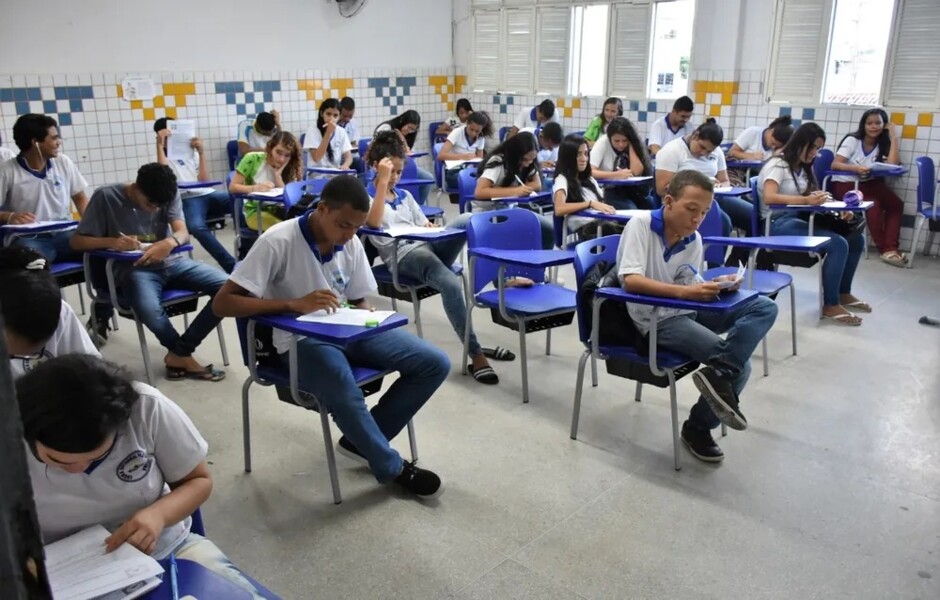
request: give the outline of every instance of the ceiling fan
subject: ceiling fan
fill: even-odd
[[[340,15],[346,18],[350,18],[359,13],[366,3],[366,0],[336,0]]]

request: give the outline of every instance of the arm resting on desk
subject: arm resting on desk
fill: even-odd
[[[300,313],[295,300],[269,299],[255,297],[244,288],[229,279],[223,285],[216,294],[212,302],[213,312],[220,317],[229,317],[240,318],[266,314],[293,313]]]
[[[623,287],[625,291],[635,294],[699,301],[708,301],[716,299],[721,289],[716,283],[709,282],[686,285],[681,285],[666,283],[637,274],[623,275]]]

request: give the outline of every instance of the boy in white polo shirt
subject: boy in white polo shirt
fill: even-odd
[[[7,147],[2,145],[2,138],[0,138],[0,163],[4,162],[15,157],[15,153]]]
[[[671,141],[682,137],[691,133],[695,129],[690,121],[694,108],[693,100],[687,96],[682,96],[675,101],[672,110],[664,117],[653,122],[650,127],[648,135],[648,148],[651,156],[655,156],[661,148]]]
[[[705,365],[692,376],[701,395],[682,428],[681,439],[693,455],[706,462],[720,462],[725,456],[709,432],[721,423],[737,430],[747,429],[747,422],[739,407],[739,397],[750,374],[750,356],[776,320],[777,308],[774,302],[764,297],[757,297],[739,308],[725,312],[696,312],[687,310],[659,308],[657,325],[657,346],[686,356]],[[662,208],[635,216],[628,223],[622,235],[618,249],[618,272],[625,290],[632,293],[707,302],[717,299],[721,289],[718,282],[733,275],[706,282],[698,274],[703,258],[702,241],[697,229],[710,209],[713,199],[713,184],[698,171],[686,170],[676,173],[667,188]],[[628,303],[628,311],[639,332],[645,336],[649,332],[653,307]],[[726,332],[724,340],[719,334]]]
[[[514,136],[526,127],[539,128],[550,122],[560,123],[555,105],[552,100],[546,99],[538,105],[534,107],[523,107],[517,115],[515,119],[512,127],[506,138]]]
[[[66,221],[72,219],[72,203],[80,216],[84,214],[88,201],[85,191],[87,183],[71,160],[60,152],[61,141],[56,120],[45,115],[27,114],[18,118],[13,128],[14,140],[21,153],[13,159],[0,162],[0,224],[23,224],[38,221]],[[51,261],[78,257],[68,244],[75,229],[69,229],[18,237],[15,242],[35,249]]]
[[[448,376],[450,364],[445,354],[430,344],[399,327],[341,347],[307,337],[297,343],[300,388],[313,394],[344,434],[338,444],[340,453],[362,464],[368,464],[379,483],[395,482],[421,498],[438,496],[443,488],[439,476],[405,461],[388,443],[401,431]],[[353,176],[337,176],[324,186],[319,204],[300,217],[274,225],[259,238],[213,300],[213,308],[218,316],[242,318],[265,314],[294,313],[304,314],[320,310],[330,311],[345,305],[369,310],[365,297],[377,288],[363,248],[355,233],[366,221],[371,202],[363,185]],[[369,412],[362,391],[356,384],[350,363],[396,370],[400,376]],[[290,333],[274,330],[272,340],[282,362],[287,365]]]
[[[71,354],[49,359],[15,382],[27,453],[28,468],[44,544],[48,544],[95,525],[102,525],[112,533],[100,542],[108,553],[126,542],[159,560],[173,554],[178,558],[196,562],[259,598],[263,597],[212,542],[191,531],[192,513],[207,500],[213,485],[206,461],[207,443],[181,409],[152,386],[132,382],[127,373],[117,365],[87,354]]]
[[[270,112],[260,112],[251,123],[243,121],[244,125],[240,125],[237,140],[240,158],[250,152],[263,152],[268,142],[275,133],[280,130],[280,117],[277,109]]]

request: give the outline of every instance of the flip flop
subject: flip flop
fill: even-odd
[[[862,325],[862,319],[851,313],[844,313],[836,315],[823,315],[822,318],[827,320],[831,320],[840,325],[856,327]]]
[[[904,267],[907,262],[903,255],[899,252],[895,251],[880,254],[881,260],[886,263],[893,266],[900,267]]]
[[[847,309],[853,309],[859,312],[872,313],[872,308],[869,304],[865,302],[860,300],[855,301],[850,303],[841,303],[842,306]]]
[[[513,361],[516,357],[513,352],[498,346],[494,348],[482,348],[482,352],[485,357],[500,361]]]
[[[498,384],[499,380],[498,376],[492,368],[488,366],[475,370],[471,363],[468,367],[469,372],[472,374],[475,380],[483,384],[492,385]]]
[[[166,366],[166,379],[170,381],[178,381],[186,379],[201,381],[217,382],[225,379],[225,371],[214,369],[212,363],[199,371],[191,371],[181,368]]]

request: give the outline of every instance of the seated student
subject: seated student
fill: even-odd
[[[240,129],[238,133],[238,139],[239,156],[242,157],[250,152],[262,152],[273,135],[281,130],[280,117],[278,110],[273,110],[269,112],[260,112],[253,121]]]
[[[309,166],[343,169],[349,169],[352,162],[351,145],[344,128],[339,125],[340,111],[340,102],[334,98],[330,98],[321,102],[318,112],[317,122],[307,130],[303,148],[309,152]]]
[[[60,290],[50,270],[49,262],[39,254],[29,248],[18,246],[0,247],[0,314],[3,318],[5,337],[12,375],[16,379],[51,357],[76,352],[99,356],[98,352],[70,305],[62,299]]]
[[[576,135],[569,135],[562,142],[560,146],[554,175],[553,190],[554,216],[560,217],[590,209],[611,215],[616,212],[616,208],[604,202],[602,190],[592,175],[592,171],[588,156],[588,147],[585,139]],[[577,233],[581,240],[595,237],[599,222],[605,235],[617,232],[622,228],[587,217],[572,216],[568,220],[568,233]]]
[[[449,133],[447,138],[437,156],[437,160],[444,162],[451,161],[470,160],[483,157],[486,138],[490,137],[493,133],[492,124],[488,114],[482,111],[470,114],[465,125],[458,126]],[[458,175],[465,165],[445,169],[445,180],[448,189],[454,190],[458,189]]]
[[[779,155],[772,157],[764,166],[759,174],[758,189],[764,205],[762,219],[772,218],[770,230],[772,235],[791,235],[804,236],[809,234],[809,212],[791,211],[769,213],[767,205],[821,205],[829,198],[829,194],[819,188],[812,166],[819,150],[825,146],[825,132],[816,123],[808,122],[799,126]],[[823,317],[841,325],[858,326],[863,321],[850,311],[871,312],[872,307],[852,294],[852,284],[864,247],[863,225],[855,221],[861,217],[850,213],[843,213],[839,219],[832,218],[829,226],[824,226],[822,215],[816,215],[813,235],[828,237],[831,241],[823,252],[825,259],[822,264],[823,306],[822,311]],[[833,227],[840,227],[844,233],[837,233]]]
[[[599,138],[606,133],[607,126],[614,118],[623,116],[623,108],[622,99],[615,97],[610,97],[605,100],[601,112],[591,120],[584,134],[584,138],[588,145],[589,149],[592,148]]]
[[[725,456],[709,432],[722,423],[735,430],[746,430],[747,422],[739,406],[739,398],[750,374],[750,356],[776,320],[777,306],[768,298],[758,297],[739,308],[728,312],[689,311],[678,309],[659,309],[657,347],[679,353],[705,365],[693,375],[693,380],[701,395],[682,427],[681,439],[694,456],[706,462],[720,462]],[[717,282],[734,276],[726,276],[707,283],[696,273],[703,258],[702,239],[697,230],[712,204],[713,186],[706,176],[694,170],[683,170],[671,179],[664,196],[662,208],[634,217],[627,223],[618,248],[618,272],[625,290],[632,293],[707,302],[717,299],[721,291]],[[653,307],[636,304],[627,304],[629,314],[640,333],[645,336],[649,331]],[[728,333],[724,339],[718,334]]]
[[[506,208],[501,204],[490,201],[497,198],[518,197],[524,202],[524,198],[542,189],[540,171],[536,163],[537,149],[535,137],[531,133],[523,132],[518,135],[507,139],[486,156],[477,169],[478,176],[472,203],[473,212],[481,212]],[[551,215],[538,215],[542,233],[542,245],[544,249],[551,249],[554,245],[554,227]],[[456,227],[457,223],[451,223],[451,227]]]
[[[446,314],[458,338],[463,342],[467,316],[466,302],[461,277],[451,270],[451,266],[459,256],[466,242],[465,237],[430,243],[416,242],[399,243],[397,272],[427,285],[440,292]],[[409,193],[395,187],[403,168],[405,153],[399,139],[392,132],[382,132],[375,137],[369,149],[367,161],[377,172],[374,182],[367,190],[373,198],[366,224],[374,228],[386,228],[397,225],[433,227]],[[502,360],[514,359],[512,353],[498,347],[488,351],[480,346],[472,329],[469,335],[469,352],[472,362],[469,369],[475,380],[485,384],[498,384],[499,378],[487,361],[487,355]],[[395,240],[389,238],[370,236],[370,241],[376,248],[383,262],[392,269]],[[469,215],[459,217],[465,224]]]
[[[0,138],[0,163],[4,162],[15,157],[15,153],[7,147],[2,145],[2,138]]]
[[[300,143],[290,132],[276,132],[269,141],[263,152],[252,152],[246,155],[239,161],[229,186],[229,191],[233,194],[247,194],[270,191],[275,188],[283,188],[286,184],[303,179],[303,170]],[[281,205],[274,203],[260,205],[263,230],[283,220],[286,215]],[[259,202],[254,200],[248,200],[243,203],[243,217],[248,228],[257,231]]]
[[[590,151],[590,160],[593,176],[599,180],[628,178],[653,175],[653,169],[648,155],[632,123],[626,117],[614,117],[606,128],[606,134],[601,136]],[[613,186],[608,189],[605,196],[606,201],[617,209],[627,210],[634,209],[653,209],[653,201],[649,199],[651,184],[630,186]]]
[[[564,136],[561,125],[555,122],[550,122],[537,129],[528,127],[520,130],[526,132],[531,133],[536,136],[539,149],[537,155],[537,161],[540,169],[546,170],[555,168],[555,161],[557,160],[558,148]]]
[[[374,131],[373,136],[383,131],[396,131],[404,144],[409,155],[413,152],[421,122],[421,118],[418,112],[414,110],[408,110],[401,114],[380,124]],[[425,205],[429,196],[432,184],[419,186],[419,203]],[[420,167],[416,167],[416,172],[418,179],[433,180],[435,175]]]
[[[731,158],[739,160],[747,160],[766,161],[784,146],[794,131],[791,115],[783,115],[773,120],[767,127],[755,126],[745,129],[735,140],[728,153]],[[747,179],[747,169],[729,169],[728,173],[730,182],[735,186],[749,186]]]
[[[650,128],[648,136],[648,148],[651,156],[656,156],[661,148],[671,141],[691,134],[694,128],[690,121],[694,108],[694,102],[687,96],[682,96],[676,100],[670,113],[661,119],[654,121]]]
[[[529,108],[523,107],[515,118],[513,125],[507,135],[507,139],[516,135],[523,129],[528,127],[537,128],[544,126],[547,122],[559,122],[558,116],[554,102],[548,99],[542,101],[539,105]]]
[[[360,138],[358,124],[354,119],[356,107],[354,99],[347,96],[340,99],[340,115],[338,125],[344,129],[351,146],[352,151],[358,149],[358,142]],[[363,159],[357,155],[353,155],[350,167],[361,173],[365,172]]]
[[[431,344],[399,328],[368,337],[342,348],[313,338],[303,338],[297,345],[300,387],[313,393],[344,434],[337,444],[340,453],[358,462],[368,464],[379,483],[396,482],[420,498],[436,497],[443,489],[439,476],[404,460],[389,444],[445,380],[451,366],[445,354]],[[218,315],[238,318],[267,314],[330,311],[346,304],[369,311],[365,296],[377,288],[357,231],[367,220],[370,204],[367,192],[355,176],[337,176],[325,185],[318,205],[300,217],[278,224],[261,236],[214,299],[213,307]],[[400,375],[370,412],[352,374],[350,363],[393,369]],[[272,340],[283,364],[287,366],[290,333],[274,330]]]
[[[899,239],[904,203],[881,177],[872,178],[871,168],[875,162],[899,165],[899,138],[896,134],[894,124],[890,123],[886,112],[879,108],[871,108],[863,113],[857,130],[843,138],[833,160],[832,169],[854,173],[857,177],[838,175],[832,176],[834,197],[841,200],[845,193],[855,188],[856,182],[865,199],[873,201],[874,205],[866,212],[868,227],[883,262],[902,268],[909,260],[899,249]]]
[[[207,222],[208,218],[219,219],[231,213],[232,205],[230,196],[227,192],[209,187],[180,190],[185,221],[189,232],[217,262],[227,274],[234,268],[235,259],[209,229]],[[166,123],[172,119],[167,117],[155,120],[153,128],[156,133],[156,147],[157,163],[169,166],[173,171],[177,181],[186,183],[202,181],[208,181],[210,178],[202,140],[198,137],[191,139],[192,155],[187,159],[170,160],[166,153],[167,138],[171,135]]]
[[[474,111],[469,100],[465,98],[462,98],[457,100],[454,114],[450,116],[438,126],[435,135],[447,135],[461,125],[466,125],[469,117]]]
[[[107,553],[126,543],[159,560],[174,554],[175,558],[193,561],[260,599],[262,594],[211,541],[191,531],[192,514],[210,495],[213,481],[207,464],[207,443],[181,408],[152,386],[132,381],[129,374],[117,365],[87,354],[70,354],[49,359],[16,381],[17,400],[22,418],[24,443],[28,446],[27,465],[44,545],[52,543],[92,526],[103,525],[111,534],[101,541]]]
[[[167,380],[221,381],[226,372],[199,363],[191,354],[219,322],[208,303],[199,313],[182,336],[178,334],[160,302],[163,290],[167,288],[197,292],[214,295],[225,281],[225,274],[218,269],[193,260],[182,254],[171,254],[172,250],[188,241],[189,235],[185,225],[175,176],[168,166],[152,163],[139,167],[136,181],[102,186],[92,196],[86,214],[71,241],[73,249],[83,252],[95,250],[139,250],[143,242],[151,243],[135,263],[117,261],[114,266],[115,281],[140,321],[154,333],[167,352],[164,359]],[[98,321],[95,330],[103,339],[107,340],[107,322]]]
[[[60,153],[61,140],[56,119],[41,114],[27,114],[18,118],[13,128],[13,136],[20,153],[14,159],[0,163],[0,224],[23,224],[38,221],[72,221],[72,204],[81,217],[89,201],[84,191],[88,184],[70,158]],[[68,243],[75,230],[71,229],[18,237],[15,243],[32,248],[51,261],[78,258]]]

